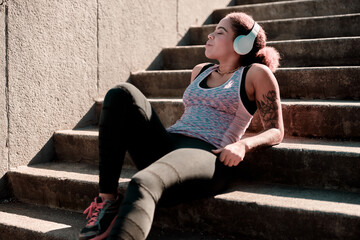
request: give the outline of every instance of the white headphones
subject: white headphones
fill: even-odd
[[[239,54],[240,55],[245,55],[249,53],[252,50],[255,39],[260,29],[260,26],[255,22],[253,27],[250,33],[246,35],[241,35],[235,38],[233,45],[235,52]]]

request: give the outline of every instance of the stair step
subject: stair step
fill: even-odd
[[[0,239],[22,240],[26,239],[49,240],[78,239],[79,230],[83,227],[85,222],[82,214],[73,212],[26,204],[17,202],[17,203],[0,204]]]
[[[25,203],[15,202],[15,203],[0,204],[0,239],[22,240],[26,239],[49,240],[71,240],[78,239],[78,235],[80,231],[85,225],[85,219],[84,215],[80,213],[34,205]],[[211,240],[224,239],[217,236],[210,235],[202,232],[182,231],[157,227],[153,227],[147,239],[150,240],[166,240],[170,239],[177,240],[200,240],[205,238]]]
[[[334,15],[354,13],[360,13],[360,2],[357,0],[345,0],[341,1],[335,0],[300,0],[296,1],[294,0],[292,1],[285,1],[265,3],[254,4],[238,6],[234,6],[215,10],[212,15],[213,23],[217,23],[218,22],[229,13],[236,11],[237,12],[244,12],[250,15],[257,21],[263,20],[280,19],[304,17],[319,16]]]
[[[360,157],[360,142],[338,141],[306,139],[302,138],[285,138],[281,144],[268,149],[259,150],[253,153],[248,153],[245,160],[239,168],[239,171],[243,171],[239,177],[246,173],[246,177],[258,181],[262,181],[295,185],[300,186],[310,186],[322,188],[341,189],[345,189],[351,191],[360,191],[360,177],[358,173],[360,169],[359,161]],[[54,135],[55,148],[59,161],[76,162],[82,163],[84,157],[81,155],[88,154],[86,145],[94,146],[94,150],[92,155],[87,155],[87,163],[91,163],[97,166],[98,162],[98,137],[93,131],[65,130],[57,131]]]
[[[337,67],[317,67],[295,68],[279,68],[275,75],[279,83],[281,96],[282,98],[299,99],[331,99],[335,100],[356,99],[360,99],[360,84],[358,84],[358,76],[360,76],[360,66],[339,66]],[[132,73],[131,78],[131,83],[141,90],[144,95],[149,98],[182,98],[185,89],[190,84],[191,70],[164,70],[160,71],[144,71]]]
[[[321,137],[333,139],[351,139],[355,140],[359,139],[360,133],[360,101],[324,100],[296,100],[282,99],[282,106],[285,131],[285,136],[316,137]],[[149,99],[157,114],[165,127],[168,127],[175,123],[182,115],[184,111],[184,107],[182,99]],[[255,115],[249,127],[249,132],[258,132],[263,130],[261,122],[257,112]],[[96,104],[98,105],[97,109],[101,109],[102,101],[99,100]]]
[[[283,110],[283,116],[285,131],[285,135],[291,136],[310,137],[322,137],[334,139],[359,139],[360,133],[360,102],[356,101],[329,101],[315,100],[311,101],[293,100],[282,100]],[[258,114],[256,113],[252,122],[249,128],[250,131],[258,132],[263,130]]]
[[[58,160],[65,162],[74,162],[81,163],[94,164],[98,165],[98,155],[99,157],[98,148],[98,128],[87,127],[87,128],[78,129],[74,130],[64,130],[56,131],[53,136],[55,148],[56,155]],[[136,168],[128,152],[126,152],[123,167],[131,169],[136,169]]]
[[[236,187],[232,188],[228,193],[217,195],[216,197],[183,205],[177,208],[175,214],[172,209],[163,214],[167,214],[167,218],[163,218],[163,222],[171,225],[175,225],[180,228],[184,226],[197,226],[197,228],[210,231],[221,231],[234,236],[249,236],[258,239],[357,239],[360,233],[360,204],[360,196],[357,194],[351,195],[329,191],[323,191],[274,186],[270,185],[238,183]],[[181,222],[176,224],[179,217],[187,221],[187,225]],[[189,209],[186,212],[182,209]]]
[[[280,63],[282,67],[300,67],[323,66],[355,66],[360,65],[360,37],[341,37],[339,38],[326,38],[316,39],[298,40],[276,41],[268,42],[267,45],[274,47],[280,52],[281,58]],[[163,48],[162,53],[165,70],[191,69],[200,62],[216,62],[213,60],[207,59],[204,54],[205,50],[205,46],[177,46],[179,47],[167,48]]]
[[[281,96],[282,98],[293,99],[301,98],[306,99],[331,99],[336,100],[355,99],[360,100],[360,84],[358,84],[358,76],[360,76],[360,66],[337,66],[335,67],[321,67],[299,68],[279,68],[275,75],[279,83]]]
[[[23,202],[43,205],[51,207],[69,209],[81,212],[88,207],[89,204],[99,192],[98,187],[98,166],[91,164],[75,163],[52,162],[31,166],[21,166],[8,172],[8,176],[13,190],[14,196],[18,199]],[[119,181],[119,189],[123,194],[130,179],[136,170],[124,168],[122,172]]]
[[[314,17],[295,18],[263,21],[257,21],[262,26],[266,33],[268,41],[288,40],[299,39],[329,38],[332,37],[341,37],[360,36],[360,16],[359,12],[354,14],[337,15]],[[196,27],[191,27],[189,30],[190,45],[203,45],[208,39],[208,35],[215,30],[216,24],[207,25]]]
[[[191,74],[192,70],[161,70],[159,71],[144,71],[132,73],[130,78],[130,82],[138,88],[146,97],[151,98],[181,98],[186,88],[190,83]]]
[[[240,5],[255,4],[261,3],[276,2],[285,1],[283,0],[235,0],[235,4],[234,2],[235,5]]]
[[[157,208],[155,219],[155,226],[161,226],[165,228],[193,229],[193,225],[207,233],[218,232],[225,233],[229,238],[242,236],[259,237],[276,237],[276,239],[315,239],[324,238],[356,239],[360,231],[360,194],[336,191],[307,189],[256,183],[236,182],[228,191],[210,198],[196,200],[173,207]],[[62,196],[56,202],[63,207],[67,204],[62,202],[67,194],[63,186],[66,182],[66,187],[72,189],[77,180],[69,177],[68,172],[59,166],[52,168],[48,165],[48,169],[36,168],[38,173],[29,167],[25,167],[10,172],[10,179],[15,191],[15,196],[30,194],[34,191],[39,194],[31,194],[39,203],[38,195],[50,190]],[[15,172],[19,173],[16,178],[20,178],[24,175],[28,175],[26,188],[23,186],[18,190],[12,176]],[[71,201],[80,196],[87,195],[88,191],[84,186],[75,193],[68,195]],[[69,223],[63,225],[61,220],[58,228],[70,228]],[[1,212],[7,218],[1,218],[3,222],[10,216]],[[52,234],[56,232],[60,234],[61,230],[53,230]],[[37,179],[44,179],[41,183]],[[88,175],[87,171],[84,175]]]

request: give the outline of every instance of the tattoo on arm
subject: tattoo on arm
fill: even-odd
[[[270,91],[266,94],[267,95],[263,94],[263,99],[259,101],[257,99],[256,101],[257,105],[261,118],[264,128],[271,128],[278,127],[278,117],[279,119],[278,113],[278,109],[276,93],[273,89],[272,91]]]

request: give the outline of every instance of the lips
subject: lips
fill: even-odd
[[[205,46],[209,47],[210,46],[214,46],[208,42],[207,41]]]

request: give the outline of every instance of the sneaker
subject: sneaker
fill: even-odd
[[[86,218],[88,221],[85,227],[81,231],[79,235],[79,240],[98,240],[105,239],[109,234],[115,221],[117,215],[119,210],[120,204],[120,198],[118,197],[115,201],[105,200],[101,197],[96,197],[89,207],[84,211],[84,214],[88,214]]]

